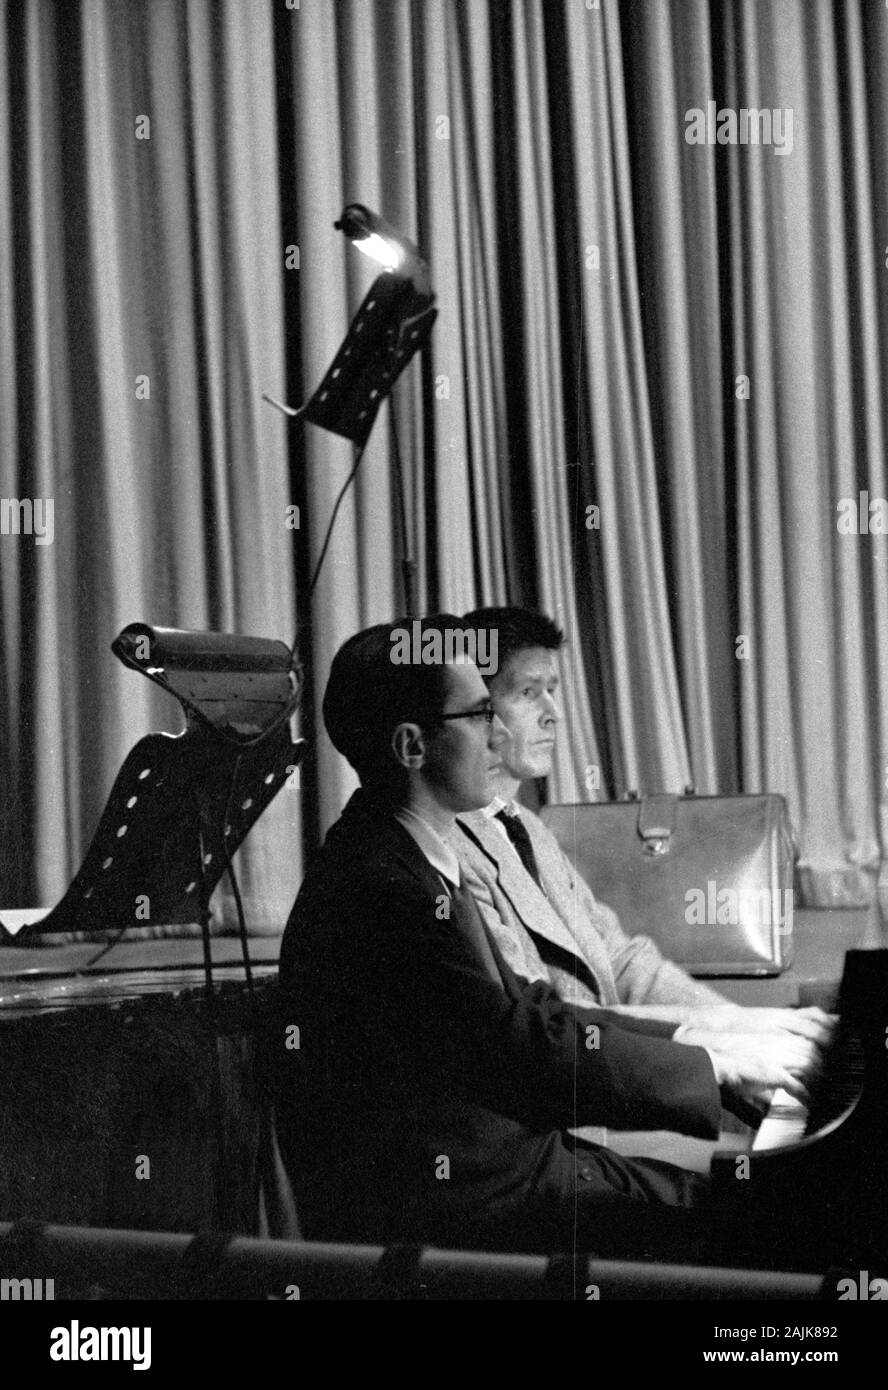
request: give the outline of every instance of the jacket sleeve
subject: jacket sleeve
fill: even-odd
[[[705,1050],[669,1041],[672,1025],[630,1019],[599,1009],[580,1009],[566,1004],[542,981],[527,986],[512,977],[510,990],[503,990],[483,972],[457,921],[439,920],[435,902],[418,884],[412,893],[401,884],[367,886],[351,920],[347,949],[362,953],[362,999],[356,1002],[371,1047],[375,1031],[381,1030],[388,1044],[394,1034],[440,1082],[493,1109],[535,1127],[565,1128],[594,1124],[623,1128],[671,1129],[706,1138],[718,1136],[721,1099],[711,1063]],[[362,924],[373,924],[364,942]]]
[[[583,879],[577,876],[584,918],[591,917],[606,942],[621,1003],[626,1004],[676,1005],[684,1007],[726,1003],[725,998],[707,985],[695,980],[679,966],[665,959],[652,939],[643,935],[630,936],[623,930],[617,915],[612,909],[596,900]]]
[[[510,968],[524,981],[551,983],[544,963],[524,930],[513,931],[503,922],[495,904],[490,880],[476,865],[461,857],[461,870],[465,885],[472,894],[487,929]],[[616,1011],[608,1014],[608,1020],[637,1032],[647,1032],[655,1036],[671,1037],[679,1026],[677,1022],[668,1023],[629,1015]],[[629,940],[616,924],[621,943],[629,944]],[[596,903],[597,910],[610,914],[610,910]],[[688,978],[676,967],[667,967],[675,970],[684,979]],[[639,1001],[630,1001],[620,998],[620,1004]],[[613,950],[619,949],[619,943],[615,943]]]
[[[528,828],[535,838],[546,837],[548,854],[558,857],[567,890],[575,899],[577,910],[574,921],[579,924],[578,930],[595,932],[603,942],[610,962],[621,1005],[675,1005],[683,1007],[726,1003],[725,998],[709,987],[695,980],[679,966],[665,959],[652,939],[643,935],[627,935],[615,911],[596,899],[586,880],[578,873],[551,833],[537,817]],[[532,819],[525,813],[527,822]]]

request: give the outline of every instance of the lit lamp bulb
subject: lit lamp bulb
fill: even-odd
[[[399,269],[405,258],[401,251],[376,233],[372,232],[354,241],[357,249],[388,271],[393,272]]]
[[[381,266],[388,272],[401,275],[406,279],[410,279],[419,293],[428,293],[430,289],[429,269],[417,246],[388,223],[382,217],[360,204],[350,204],[344,210],[339,221],[334,223],[335,228],[342,231],[360,251]]]

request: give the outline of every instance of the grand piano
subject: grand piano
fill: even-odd
[[[838,1011],[840,1021],[821,1076],[810,1088],[810,1102],[803,1104],[782,1091],[777,1091],[747,1153],[715,1153],[712,1169],[716,1261],[738,1266],[796,1271],[863,1270],[882,1275],[888,1268],[888,949],[848,951],[837,1001],[824,997],[819,1002]]]
[[[227,1229],[255,1235],[263,1230],[258,1195],[264,1169],[274,1161],[256,1045],[273,1000],[279,937],[226,938],[209,908],[213,892],[254,824],[298,767],[305,744],[292,738],[289,723],[298,695],[298,669],[286,645],[269,639],[155,628],[141,622],[125,628],[112,645],[119,658],[176,697],[185,709],[186,727],[180,734],[150,734],[136,743],[121,768],[82,864],[61,900],[50,912],[0,911],[0,1113],[0,1215],[77,1225],[174,1232]]]

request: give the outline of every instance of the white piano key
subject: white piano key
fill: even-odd
[[[768,1112],[758,1129],[752,1147],[752,1152],[759,1152],[797,1143],[804,1135],[808,1117],[808,1111],[805,1104],[781,1088],[774,1092]]]

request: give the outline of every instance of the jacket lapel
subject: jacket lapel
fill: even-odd
[[[543,893],[536,888],[520,861],[500,832],[482,812],[458,817],[458,825],[484,855],[494,870],[499,890],[506,899],[513,913],[532,937],[549,942],[576,959],[581,967],[594,977],[591,967],[578,952],[577,943]]]

